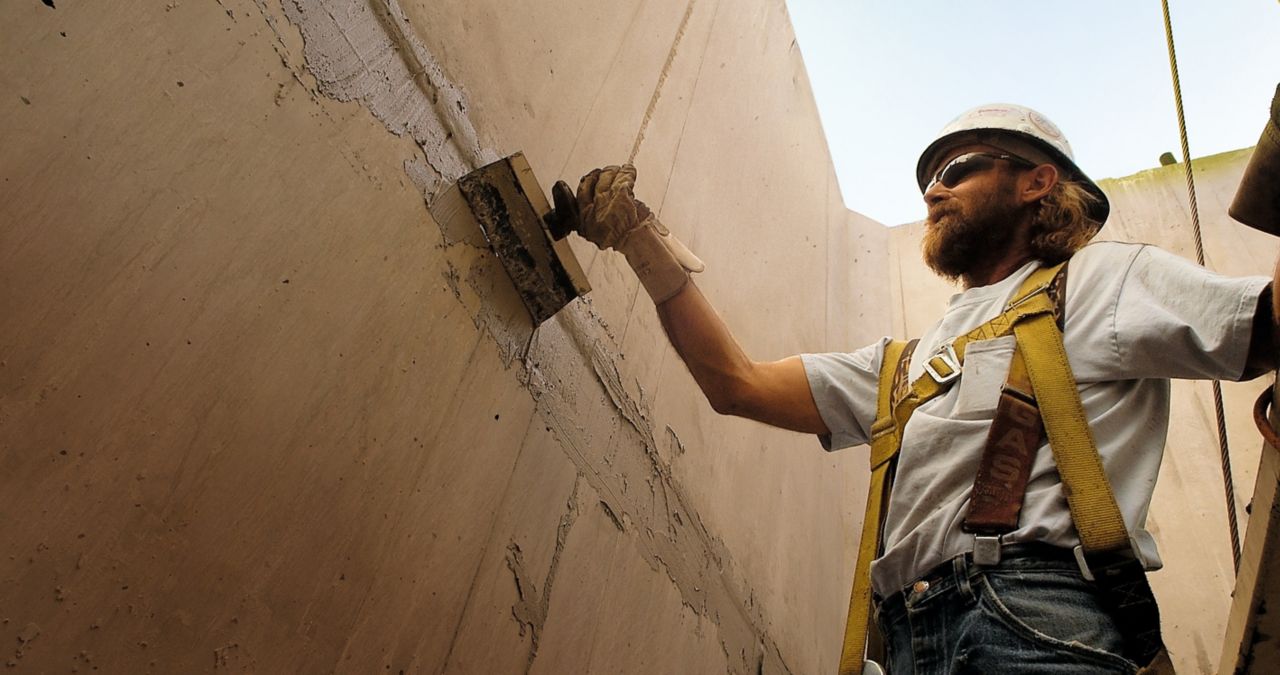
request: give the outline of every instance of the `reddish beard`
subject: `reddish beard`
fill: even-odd
[[[924,262],[937,274],[951,280],[965,278],[990,267],[1002,259],[1014,242],[1013,236],[1021,215],[1019,206],[1007,190],[998,189],[986,194],[982,200],[966,206],[956,199],[947,199],[930,206],[922,245]]]

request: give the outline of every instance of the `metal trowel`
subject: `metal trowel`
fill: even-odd
[[[559,211],[553,211],[523,154],[517,153],[462,176],[454,187],[441,194],[431,208],[432,215],[444,228],[464,239],[478,231],[507,273],[536,326],[545,321],[574,299],[590,291],[586,276],[565,238],[576,225],[576,202],[566,183],[558,182],[553,190]]]

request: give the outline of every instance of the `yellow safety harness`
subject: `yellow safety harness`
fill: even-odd
[[[1055,317],[1056,301],[1048,289],[1065,263],[1034,271],[1000,315],[948,343],[925,361],[925,374],[913,381],[903,397],[893,396],[895,372],[907,344],[896,340],[886,345],[880,373],[876,420],[871,427],[870,482],[839,673],[846,675],[862,673],[871,598],[870,565],[879,553],[881,528],[892,476],[891,468],[900,450],[903,431],[915,408],[945,392],[960,375],[967,344],[1013,334],[1017,340],[1010,371],[1025,370],[1032,386],[1081,544],[1075,551],[1083,573],[1102,587],[1104,599],[1126,638],[1126,655],[1139,664],[1146,664],[1164,654],[1159,632],[1159,622],[1144,571],[1131,542],[1090,431]]]

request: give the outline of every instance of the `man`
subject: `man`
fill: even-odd
[[[1075,165],[1067,139],[1041,114],[1017,105],[988,105],[970,110],[949,124],[921,156],[916,175],[929,209],[923,254],[931,269],[962,284],[940,320],[923,335],[906,369],[909,382],[925,376],[928,359],[945,352],[951,341],[1000,314],[1034,270],[1070,259],[1060,302],[1062,340],[1096,447],[1138,557],[1148,570],[1162,565],[1151,535],[1143,528],[1167,432],[1170,378],[1242,379],[1271,366],[1274,352],[1270,287],[1267,278],[1224,278],[1151,246],[1106,242],[1085,246],[1105,221],[1110,206],[1100,188]],[[1084,577],[1073,552],[1080,541],[1047,440],[1035,452],[1015,529],[993,538],[997,551],[975,556],[975,535],[965,524],[974,485],[1015,347],[1013,334],[968,343],[960,376],[940,395],[920,405],[903,430],[895,480],[883,528],[883,553],[871,567],[877,621],[885,638],[890,669],[896,673],[969,672],[1135,672],[1138,664],[1125,657],[1126,634],[1098,588]],[[632,194],[635,169],[612,167],[587,174],[579,187],[580,233],[599,246],[622,251],[655,301],[664,329],[715,410],[818,436],[828,451],[868,443],[877,413],[877,390],[888,337],[852,353],[808,354],[771,362],[755,362],[745,354],[687,273],[700,265]]]

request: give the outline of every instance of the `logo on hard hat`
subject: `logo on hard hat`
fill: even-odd
[[[1047,136],[1054,139],[1058,139],[1062,138],[1062,132],[1047,118],[1035,110],[1028,110],[1030,120],[1037,128]]]

